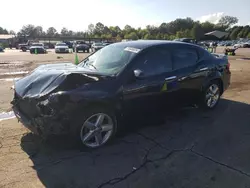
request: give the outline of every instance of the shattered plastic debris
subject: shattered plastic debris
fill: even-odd
[[[0,121],[5,120],[11,119],[16,117],[15,116],[15,115],[13,111],[9,111],[11,112],[4,112],[0,113]]]

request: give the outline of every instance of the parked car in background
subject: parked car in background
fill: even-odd
[[[69,53],[70,51],[68,45],[65,43],[57,43],[55,46],[55,53]]]
[[[54,44],[50,42],[44,42],[44,46],[46,46],[46,49],[54,49],[55,48],[55,44]]]
[[[242,47],[245,48],[250,48],[250,42],[247,42],[243,44]]]
[[[25,52],[30,49],[30,47],[33,43],[37,43],[36,44],[40,42],[36,41],[28,40],[27,43],[19,44],[18,47],[20,49],[24,52]]]
[[[42,54],[47,53],[47,51],[44,45],[45,44],[39,43],[34,43],[30,46],[29,50],[31,54],[37,53],[38,54]]]
[[[95,148],[102,146],[115,136],[120,129],[128,124],[121,123],[124,121],[134,121],[141,118],[150,117],[157,113],[165,116],[167,111],[174,108],[192,104],[196,104],[205,109],[214,109],[218,103],[222,94],[228,87],[230,83],[230,65],[228,61],[227,56],[210,53],[199,46],[188,43],[184,43],[169,41],[145,41],[136,41],[115,43],[103,48],[86,58],[77,66],[71,63],[65,63],[42,65],[25,77],[15,82],[14,98],[12,102],[14,112],[19,121],[23,122],[23,124],[33,132],[45,138],[50,135],[70,135],[84,146]]]
[[[4,48],[0,46],[0,52],[4,52]]]
[[[190,38],[181,38],[177,39],[174,39],[174,41],[184,42],[189,43],[194,43],[195,45],[196,41],[197,40]]]
[[[74,46],[73,51],[75,52],[76,50],[77,53],[81,51],[81,52],[85,52],[89,53],[90,51],[90,45],[87,44],[83,42],[79,43],[76,43]]]
[[[65,43],[69,48],[73,48],[74,43],[70,41],[63,41],[63,43]]]
[[[107,45],[106,43],[93,43],[92,46],[92,51],[97,51],[101,49]]]
[[[236,43],[236,45],[235,43],[233,47],[236,48],[242,48],[243,47],[243,43]]]

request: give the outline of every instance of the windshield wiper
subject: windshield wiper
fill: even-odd
[[[90,66],[88,65],[92,66],[96,71],[98,69],[92,64],[88,63],[87,65]]]

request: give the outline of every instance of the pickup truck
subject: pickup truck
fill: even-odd
[[[38,41],[32,41],[28,40],[27,43],[21,44],[18,45],[18,48],[22,50],[24,52],[25,52],[30,49],[30,48],[33,42],[34,43],[38,43]]]

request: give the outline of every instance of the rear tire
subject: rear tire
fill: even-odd
[[[211,110],[215,108],[218,104],[220,100],[221,92],[221,87],[220,83],[216,80],[212,81],[206,86],[202,92],[201,97],[200,103],[200,107],[206,110]]]
[[[80,113],[78,115],[75,119],[72,132],[73,137],[76,138],[77,143],[82,146],[85,147],[93,149],[103,147],[101,146],[105,145],[113,139],[116,134],[117,130],[117,122],[116,117],[112,111],[107,108],[103,107],[93,107],[88,110],[84,115]],[[98,125],[97,121],[98,117],[103,119],[102,124]],[[86,134],[93,134],[91,139],[86,139]],[[105,131],[104,128],[106,129],[109,131]],[[99,141],[97,141],[98,139],[99,136]],[[106,128],[105,127],[106,124]]]

